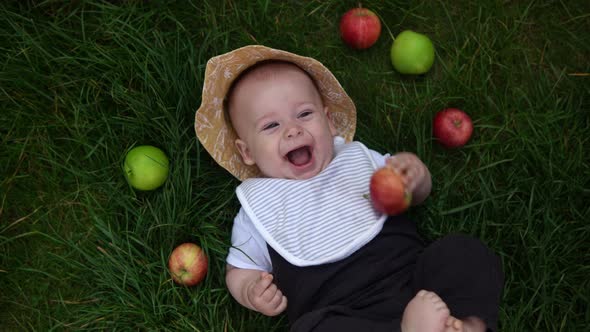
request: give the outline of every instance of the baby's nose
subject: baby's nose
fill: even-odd
[[[296,125],[294,125],[287,129],[286,133],[286,137],[289,138],[294,138],[303,134],[303,130],[300,126]]]

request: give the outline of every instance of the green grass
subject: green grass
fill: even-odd
[[[344,46],[338,35],[339,18],[356,1],[203,1],[191,2],[135,1],[119,6],[97,1],[25,1],[0,4],[0,330],[101,330],[285,331],[286,318],[266,318],[238,306],[224,287],[224,270],[232,220],[239,207],[233,192],[238,182],[216,164],[197,142],[193,129],[194,113],[199,106],[205,63],[210,57],[247,44],[258,43],[318,58],[333,71],[359,108],[357,139],[382,152],[415,151],[430,168],[433,178],[433,193],[424,205],[410,211],[425,237],[431,240],[453,231],[476,235],[501,256],[507,278],[500,311],[501,331],[584,331],[590,324],[590,115],[590,1],[386,1],[364,1],[363,5],[378,12],[386,25],[378,44],[366,51],[354,51]],[[127,150],[138,144],[153,144],[165,150],[173,164],[169,180],[161,189],[145,193],[135,192],[125,182],[120,166]],[[407,28],[428,34],[435,44],[437,56],[433,69],[425,76],[409,77],[396,74],[389,61],[390,31],[395,35]],[[167,275],[166,262],[170,251],[184,240],[200,242],[210,258],[210,271],[204,283],[192,289],[175,286]],[[447,106],[462,108],[472,116],[476,127],[470,143],[461,149],[445,150],[431,138],[431,120],[435,112]]]

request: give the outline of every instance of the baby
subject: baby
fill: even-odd
[[[354,131],[354,106],[338,100],[347,97],[331,73],[315,60],[260,46],[248,46],[209,61],[218,66],[219,73],[206,75],[202,105],[196,115],[196,130],[200,140],[216,160],[244,182],[236,190],[243,207],[234,221],[226,278],[227,288],[240,305],[272,317],[286,311],[293,331],[476,331],[495,330],[503,278],[498,258],[477,240],[464,236],[449,236],[425,248],[412,223],[402,216],[388,218],[375,211],[367,197],[369,179],[374,170],[387,164],[396,169],[413,197],[412,205],[422,204],[431,191],[430,171],[415,154],[403,152],[390,156],[371,151],[359,142],[347,142],[343,136],[351,137]],[[217,123],[215,143],[204,132],[215,127]],[[219,107],[220,96],[224,101],[221,113]],[[227,157],[227,150],[233,150],[233,157]],[[211,98],[213,89],[219,96]]]

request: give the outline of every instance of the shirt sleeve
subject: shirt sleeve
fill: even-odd
[[[234,220],[232,232],[231,245],[226,261],[229,264],[237,268],[259,270],[268,272],[272,272],[272,266],[266,243],[254,226],[250,219],[242,207]]]
[[[382,155],[382,154],[373,150],[369,149],[370,154],[377,166],[377,168],[379,168],[384,167],[386,163],[386,159],[390,157],[392,155],[388,154]]]

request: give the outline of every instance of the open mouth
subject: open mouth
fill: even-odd
[[[312,153],[311,148],[310,146],[302,146],[287,153],[286,157],[293,165],[298,166],[302,166],[307,164],[311,161],[312,157]]]

